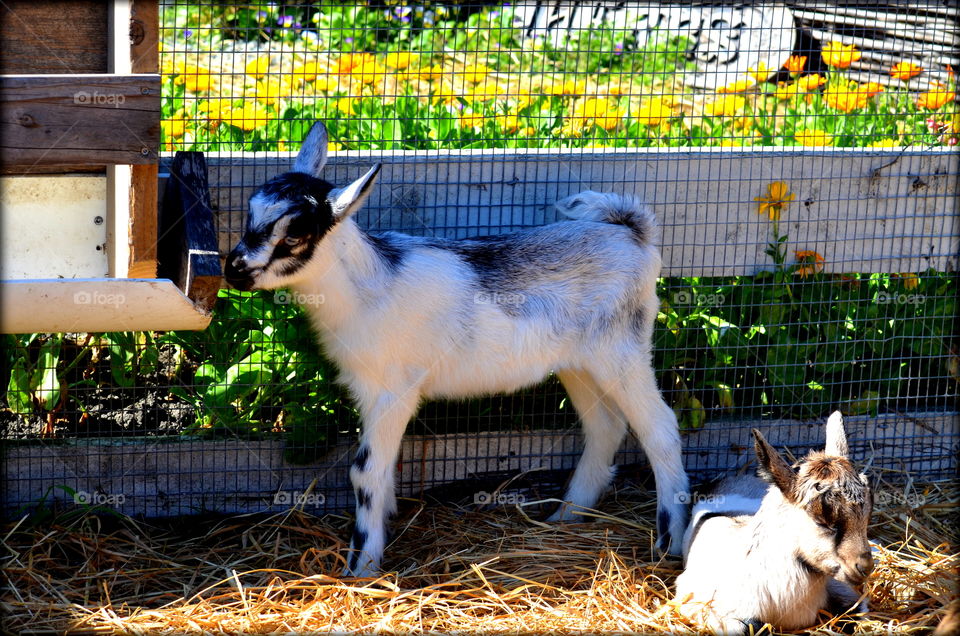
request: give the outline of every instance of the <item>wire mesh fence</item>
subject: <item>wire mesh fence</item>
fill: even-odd
[[[636,194],[654,207],[661,225],[664,266],[654,346],[657,375],[683,429],[686,466],[695,477],[710,477],[744,463],[750,427],[762,426],[773,442],[802,452],[818,445],[819,420],[838,407],[849,416],[854,454],[878,470],[906,471],[916,478],[944,477],[955,471],[958,439],[955,422],[960,353],[956,322],[958,235],[954,209],[960,165],[951,150],[960,137],[954,77],[960,33],[956,8],[943,2],[745,5],[608,2],[430,3],[415,5],[390,2],[242,3],[161,2],[164,149],[205,151],[222,253],[239,241],[251,192],[270,177],[291,168],[293,155],[313,121],[325,120],[333,144],[325,179],[342,186],[377,161],[385,163],[378,188],[357,218],[366,229],[452,238],[496,234],[556,221],[551,203],[585,189]],[[205,510],[266,510],[299,502],[327,510],[352,502],[346,474],[359,423],[348,397],[334,382],[336,371],[318,351],[301,305],[312,302],[288,291],[250,292],[223,290],[207,331],[9,336],[5,357],[7,466],[6,511],[37,504],[37,483],[49,499],[71,497],[139,514],[180,514]],[[576,414],[553,378],[517,395],[425,404],[411,423],[399,465],[401,494],[416,496],[431,490],[483,504],[507,475],[526,470],[530,496],[553,495],[579,452]],[[629,443],[617,462],[641,466],[642,453]]]

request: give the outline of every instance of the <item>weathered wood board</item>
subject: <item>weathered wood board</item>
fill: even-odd
[[[163,439],[93,440],[54,444],[36,443],[9,445],[3,450],[3,514],[13,516],[19,507],[47,496],[46,504],[74,504],[62,485],[82,494],[87,503],[103,503],[123,513],[159,517],[208,511],[242,513],[285,509],[301,495],[309,492],[307,509],[316,512],[337,512],[354,505],[348,470],[357,444],[346,442],[334,446],[321,461],[300,467],[284,463],[282,442],[225,440],[191,441]],[[573,469],[583,443],[579,430],[541,431],[422,436],[409,436],[402,441],[398,495],[416,497],[427,488],[507,472]],[[853,458],[886,481],[897,482],[909,476],[926,479],[955,475],[958,438],[956,413],[916,413],[900,415],[845,417]],[[714,422],[702,430],[684,435],[685,463],[695,481],[733,470],[752,460],[750,428],[759,427],[774,445],[800,455],[823,444],[823,422],[777,421]],[[619,465],[644,462],[635,440],[629,438],[615,460]]]
[[[20,0],[5,0],[0,7],[0,74],[25,74],[104,73],[108,71],[108,13],[111,3],[100,0],[58,0],[54,1]]]
[[[133,75],[48,75],[0,77],[0,164],[27,168],[45,165],[81,164],[95,165],[156,163],[160,132],[160,76],[156,74]]]
[[[768,219],[758,214],[755,198],[764,194],[771,181],[787,181],[796,198],[782,215],[781,229],[789,235],[789,250],[815,250],[826,258],[825,272],[864,272],[955,271],[960,251],[960,222],[956,216],[960,155],[951,151],[892,150],[724,149],[701,150],[511,151],[450,151],[441,155],[419,152],[333,153],[323,178],[342,185],[359,176],[376,160],[385,164],[376,188],[357,221],[374,230],[400,230],[415,234],[460,237],[503,232],[559,220],[551,204],[564,196],[588,189],[634,194],[651,204],[661,224],[665,276],[711,276],[748,275],[771,267],[765,251],[772,230]],[[223,255],[240,239],[248,197],[259,184],[292,167],[292,153],[260,153],[254,157],[221,155],[209,158],[212,204],[218,220],[220,250]]]

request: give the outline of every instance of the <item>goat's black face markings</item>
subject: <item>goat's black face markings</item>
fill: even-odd
[[[362,508],[369,508],[371,504],[371,494],[365,489],[361,487],[357,491],[356,495],[357,497],[358,505]]]
[[[806,572],[811,575],[820,575],[824,574],[821,570],[817,568],[811,563],[801,554],[797,554],[796,557],[797,562],[801,567]]]
[[[366,469],[366,464],[368,460],[370,451],[368,447],[364,445],[359,448],[354,461],[353,465],[356,470],[361,472]]]

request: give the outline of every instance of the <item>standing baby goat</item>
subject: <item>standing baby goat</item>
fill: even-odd
[[[857,611],[866,611],[866,602],[856,605],[860,596],[853,586],[861,584],[874,568],[867,532],[872,506],[871,492],[865,475],[857,473],[847,457],[847,443],[840,412],[835,412],[827,422],[825,452],[810,452],[795,473],[757,429],[753,432],[761,479],[748,475],[725,478],[695,504],[684,540],[685,571],[678,577],[676,599],[682,613],[720,634],[745,634],[767,623],[787,632],[815,624],[820,608],[839,613],[856,606]]]
[[[385,545],[387,516],[395,512],[394,469],[403,432],[422,399],[457,398],[511,391],[539,382],[551,371],[557,372],[584,424],[585,449],[564,498],[574,507],[593,507],[612,477],[612,459],[630,424],[652,465],[657,484],[659,548],[679,551],[687,514],[680,495],[687,487],[676,418],[658,391],[652,366],[651,335],[659,305],[654,289],[661,263],[654,241],[654,217],[635,200],[587,191],[556,204],[560,211],[575,220],[500,236],[461,240],[416,237],[395,233],[372,234],[361,230],[351,217],[369,195],[380,166],[341,189],[318,177],[326,161],[327,134],[319,122],[310,131],[291,171],[273,178],[252,195],[245,235],[226,260],[226,281],[241,290],[289,287],[308,312],[326,353],[335,361],[361,412],[363,436],[350,473],[357,499],[356,522],[347,574],[369,576],[378,570]],[[552,519],[574,519],[570,505],[563,505]]]

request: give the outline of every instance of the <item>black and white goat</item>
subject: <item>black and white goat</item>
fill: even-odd
[[[873,501],[866,475],[858,474],[847,457],[847,443],[841,415],[838,411],[827,420],[825,452],[811,452],[794,471],[756,429],[753,434],[761,479],[750,475],[727,477],[697,498],[683,544],[685,570],[677,579],[676,599],[680,612],[714,632],[722,634],[747,634],[768,622],[779,630],[797,630],[816,624],[818,611],[825,608],[835,614],[848,610],[867,611],[867,604],[856,590],[875,567],[867,534]]]
[[[395,512],[394,469],[403,432],[422,399],[457,398],[511,391],[539,382],[552,371],[557,372],[584,424],[585,450],[554,520],[574,519],[573,507],[593,507],[612,478],[612,461],[629,425],[640,441],[655,473],[658,499],[658,547],[679,553],[687,513],[682,494],[687,488],[676,418],[659,393],[652,367],[651,336],[659,304],[654,288],[661,264],[652,214],[631,197],[585,192],[556,203],[559,211],[575,220],[504,235],[461,240],[416,237],[397,233],[374,234],[363,231],[351,217],[371,192],[379,165],[348,186],[339,188],[319,178],[327,156],[327,134],[321,122],[310,131],[291,171],[273,178],[251,195],[246,232],[226,261],[226,280],[240,290],[289,287],[295,300],[303,302],[327,354],[339,366],[340,378],[350,389],[363,419],[360,446],[350,472],[357,499],[356,522],[347,574],[372,575],[378,570],[385,545],[387,516]]]

